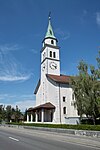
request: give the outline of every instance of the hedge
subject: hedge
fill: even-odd
[[[12,122],[14,123],[6,123],[9,124],[16,125],[29,126],[41,127],[54,128],[58,128],[69,129],[82,130],[89,130],[96,131],[100,131],[100,125],[73,125],[59,124],[46,124],[42,123],[44,124],[38,123],[39,124],[35,123],[24,123],[26,124],[22,123],[16,123]]]

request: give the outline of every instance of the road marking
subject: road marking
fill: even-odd
[[[18,142],[19,140],[12,137],[10,137],[8,138]]]

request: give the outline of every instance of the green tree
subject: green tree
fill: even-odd
[[[24,121],[28,120],[27,119],[27,110],[26,108],[24,115]]]
[[[11,105],[8,105],[6,108],[6,118],[8,122],[10,122],[12,113],[12,109]]]
[[[0,122],[5,120],[6,113],[5,110],[5,106],[1,105],[0,106]]]
[[[15,113],[14,112],[15,118],[15,122],[19,122],[20,118],[22,114],[19,108],[17,107],[19,106],[16,106]]]
[[[80,116],[81,119],[83,114],[84,114],[88,117],[86,118],[92,118],[94,124],[97,117],[99,117],[100,113],[100,79],[100,53],[99,51],[99,55],[97,59],[98,68],[96,70],[94,66],[90,66],[83,61],[80,62],[78,66],[78,70],[79,72],[77,76],[73,77],[72,76],[71,83],[74,93],[75,97],[75,105],[77,108],[78,112]]]

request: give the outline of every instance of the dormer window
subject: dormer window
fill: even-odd
[[[54,44],[54,42],[55,41],[51,40],[51,44]]]
[[[50,29],[49,31],[52,36],[52,31]]]

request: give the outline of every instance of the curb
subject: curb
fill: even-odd
[[[78,135],[92,137],[100,138],[100,131],[96,131],[82,130],[67,129],[56,128],[52,128],[40,127],[35,127],[23,126],[19,125],[21,126],[17,125],[4,125],[5,127],[8,126],[6,127],[18,128],[29,129],[33,130],[37,130],[46,131],[59,133],[68,134]]]

